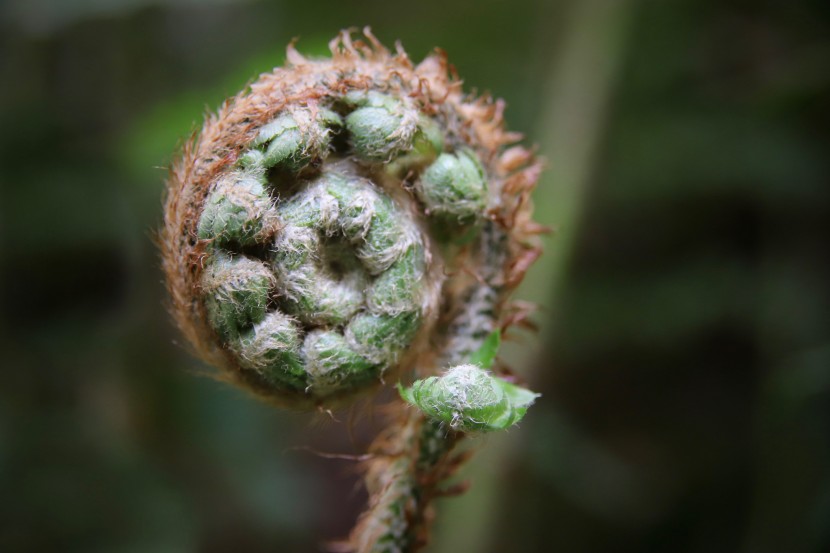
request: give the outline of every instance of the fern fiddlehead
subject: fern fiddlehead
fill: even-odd
[[[297,408],[343,405],[388,379],[412,374],[427,378],[402,395],[420,411],[399,406],[386,432],[373,447],[376,457],[366,471],[372,501],[350,541],[358,551],[413,551],[424,542],[426,509],[439,484],[454,471],[453,446],[465,432],[503,428],[518,420],[535,395],[487,373],[493,359],[474,368],[470,361],[494,333],[522,320],[506,299],[538,252],[534,237],[541,229],[530,219],[529,193],[538,178],[539,165],[528,150],[510,144],[520,137],[503,129],[501,102],[465,97],[441,53],[429,57],[416,67],[401,49],[392,55],[366,30],[366,42],[354,41],[346,31],[331,42],[332,59],[308,60],[289,47],[289,65],[264,75],[208,119],[170,171],[161,251],[175,318],[197,353],[222,371],[222,376],[279,404]],[[439,379],[438,371],[460,365]]]

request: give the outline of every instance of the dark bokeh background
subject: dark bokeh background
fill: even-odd
[[[517,431],[479,441],[481,453],[463,472],[474,484],[468,496],[441,502],[433,552],[817,552],[830,550],[830,197],[830,4],[825,1],[701,0],[443,0],[346,2],[209,0],[7,0],[0,4],[0,348],[0,550],[87,552],[306,552],[346,533],[362,500],[351,462],[320,458],[301,447],[351,454],[365,447],[366,436],[347,437],[349,425],[274,410],[209,379],[180,343],[167,314],[153,235],[160,222],[163,170],[179,140],[225,97],[283,60],[284,44],[297,35],[301,52],[321,54],[340,27],[369,24],[387,45],[399,38],[416,61],[437,45],[446,49],[469,89],[486,90],[507,100],[509,126],[525,131],[551,164],[537,194],[537,218],[558,230],[518,296],[541,303],[539,336],[519,335],[503,356],[544,395]]]

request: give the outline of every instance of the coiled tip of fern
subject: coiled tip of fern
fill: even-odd
[[[354,40],[346,30],[331,42],[331,59],[308,60],[289,45],[287,66],[263,75],[206,120],[200,132],[187,143],[170,170],[161,243],[163,264],[175,319],[197,354],[221,370],[221,376],[286,406],[303,408],[347,402],[398,371],[414,367],[426,375],[448,360],[474,350],[491,331],[519,321],[505,300],[539,251],[535,236],[542,229],[531,220],[529,196],[541,167],[530,151],[512,144],[521,137],[503,129],[503,102],[465,96],[443,53],[435,53],[416,66],[400,48],[392,54],[366,28],[364,40]]]

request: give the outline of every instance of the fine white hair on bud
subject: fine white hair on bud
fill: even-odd
[[[198,225],[198,238],[209,240],[217,244],[253,245],[274,233],[276,222],[276,212],[266,187],[265,175],[259,170],[244,170],[231,172],[218,179],[206,201]]]
[[[418,407],[428,416],[449,425],[455,431],[479,431],[483,432],[506,429],[520,421],[529,407],[539,395],[494,376],[477,365],[463,364],[451,368],[440,376],[433,376],[416,382],[408,389],[400,388],[401,395],[407,402]]]
[[[431,212],[455,217],[461,220],[481,217],[487,205],[487,179],[484,169],[472,151],[465,149],[455,154],[443,153],[425,170],[416,188],[419,197]]]

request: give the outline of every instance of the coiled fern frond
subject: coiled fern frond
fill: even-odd
[[[534,236],[542,230],[531,218],[529,195],[541,170],[531,151],[513,144],[521,137],[503,129],[503,102],[466,96],[444,55],[438,51],[415,66],[399,46],[394,54],[381,45],[367,29],[364,42],[344,31],[331,42],[331,59],[308,60],[289,45],[287,66],[263,75],[206,120],[203,127],[185,146],[169,175],[162,243],[163,264],[176,321],[197,354],[229,380],[279,404],[295,408],[336,407],[399,377],[435,375],[447,367],[467,364],[491,335],[521,321],[524,310],[513,307],[506,299],[540,251]],[[429,472],[451,448],[438,416],[428,432],[423,419],[400,405],[396,440],[380,439],[374,451],[399,465],[379,463],[369,469],[369,487],[393,477],[399,490],[413,491],[416,463]],[[380,551],[387,538],[375,523],[391,512],[367,514],[352,542],[363,551]],[[400,455],[423,447],[426,434],[446,444],[436,449],[432,460]],[[414,525],[404,524],[404,533],[391,541],[400,550],[415,547]],[[426,391],[443,389],[431,381],[418,387],[414,395],[437,412]],[[424,505],[413,508],[405,500],[399,513],[410,523],[423,514]],[[519,417],[533,397],[523,396],[521,406],[507,406],[506,420]],[[451,425],[446,433],[474,429],[475,409],[464,426]],[[373,495],[373,505],[380,505],[390,486]],[[410,476],[402,479],[390,476],[401,470]]]

